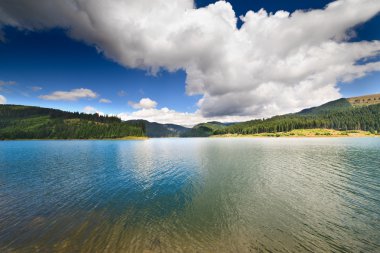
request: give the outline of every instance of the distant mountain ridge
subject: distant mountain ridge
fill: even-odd
[[[12,105],[0,105],[0,139],[55,139],[59,138],[64,139],[70,138],[83,139],[92,138],[96,139],[109,138],[122,138],[128,136],[171,137],[206,137],[214,135],[231,134],[250,134],[287,132],[298,129],[311,129],[316,128],[340,130],[360,130],[380,133],[380,94],[371,95],[349,98],[343,98],[329,102],[317,107],[308,108],[296,113],[287,114],[264,119],[258,119],[245,122],[231,123],[223,123],[214,121],[198,124],[191,128],[173,124],[162,124],[145,120],[135,120],[123,121],[116,117],[102,116],[95,114],[74,113],[53,109],[30,106]]]
[[[285,132],[291,131],[296,129],[327,128],[338,130],[355,130],[376,131],[380,132],[380,124],[379,120],[380,112],[380,95],[377,94],[351,98],[343,98],[326,103],[320,106],[305,109],[300,112],[276,116],[266,119],[258,119],[245,122],[241,122],[230,124],[225,124],[218,122],[214,122],[202,123],[195,126],[189,131],[183,134],[183,137],[205,137],[213,135],[228,134],[249,134]],[[350,122],[352,119],[354,123]]]
[[[319,113],[324,113],[328,112],[345,110],[349,108],[356,107],[373,105],[380,104],[380,94],[374,94],[372,95],[359,96],[357,97],[343,98],[323,104],[323,105],[302,110],[297,114]]]
[[[182,137],[207,137],[212,135],[217,131],[225,128],[230,124],[226,124],[219,122],[213,121],[211,122],[201,123],[196,125],[191,129],[189,131],[185,132],[180,136]]]
[[[191,130],[190,129],[179,125],[173,124],[162,124],[154,122],[150,122],[146,120],[129,120],[125,122],[133,125],[137,124],[139,125],[143,125],[145,134],[149,137],[179,137],[184,133]]]
[[[380,95],[369,95],[352,98],[343,98],[323,104],[321,106],[305,109],[297,113],[288,114],[277,116],[267,119],[259,119],[235,124],[213,132],[212,135],[229,134],[251,134],[268,133],[287,132],[298,129],[316,129],[314,128],[341,130],[339,131],[356,130],[369,131],[373,133],[380,133]]]

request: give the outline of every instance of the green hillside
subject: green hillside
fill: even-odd
[[[346,99],[354,106],[366,106],[376,104],[380,104],[380,94],[372,94],[370,95],[366,95],[357,97],[353,97]]]
[[[32,106],[10,105],[0,105],[0,139],[93,139],[116,138],[121,138],[131,136],[144,136],[144,129],[142,125],[136,124],[130,124],[123,122],[118,117],[101,116],[97,114],[90,114],[66,112],[60,110],[36,107]]]
[[[218,122],[208,122],[206,123],[201,123],[195,126],[190,130],[182,134],[181,137],[207,137],[212,135],[220,130],[221,132],[227,126],[222,123]]]
[[[359,107],[355,107],[348,103],[346,99],[338,99],[340,100],[330,102],[321,106],[304,110],[298,113],[272,117],[272,118],[261,120],[261,119],[235,124],[222,129],[217,130],[212,134],[250,134],[267,133],[288,132],[297,129],[314,129],[319,128],[323,129],[348,130],[360,130],[374,132],[380,132],[380,104]]]
[[[190,130],[190,129],[179,125],[171,124],[162,124],[154,122],[150,122],[145,120],[130,120],[125,122],[131,124],[135,125],[136,124],[144,126],[145,132],[148,137],[178,137],[182,135],[184,133]]]
[[[134,120],[123,122],[118,117],[102,116],[95,114],[90,114],[66,112],[59,110],[29,106],[13,105],[0,105],[0,139],[97,139],[122,138],[130,136],[167,137],[206,137],[214,135],[236,134],[241,135],[268,133],[272,134],[281,133],[288,133],[295,130],[308,129],[329,129],[341,131],[368,131],[372,133],[380,133],[380,98],[375,100],[373,96],[365,96],[365,104],[356,101],[363,101],[362,97],[351,99],[341,99],[327,103],[323,105],[303,110],[297,113],[278,116],[267,119],[260,119],[237,123],[230,123],[210,122],[198,124],[192,128],[188,128],[173,124],[161,124],[144,120]]]
[[[343,111],[349,109],[353,107],[352,105],[347,99],[343,98],[333,101],[332,101],[317,107],[313,107],[311,108],[305,109],[298,113],[296,114],[304,115],[317,114],[330,113],[339,111]]]

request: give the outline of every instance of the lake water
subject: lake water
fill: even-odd
[[[288,138],[261,139],[257,138],[222,138],[174,139],[153,139],[142,141],[0,141],[0,252],[270,252],[360,252],[380,252],[380,138],[318,138],[314,139]]]

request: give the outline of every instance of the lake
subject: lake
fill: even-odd
[[[134,141],[0,141],[0,252],[6,252],[309,252],[380,252],[380,138],[192,138],[186,139],[169,138]]]

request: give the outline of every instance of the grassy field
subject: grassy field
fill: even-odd
[[[366,131],[355,130],[341,131],[330,129],[296,129],[298,130],[293,130],[289,132],[266,133],[253,134],[247,135],[235,134],[215,135],[210,137],[376,137],[380,137],[380,135],[376,133],[373,133]]]

